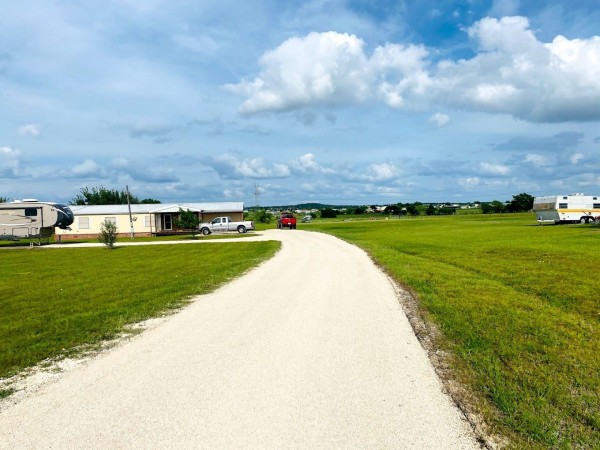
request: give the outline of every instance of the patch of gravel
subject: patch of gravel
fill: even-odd
[[[102,342],[96,345],[82,346],[74,350],[75,356],[60,356],[44,360],[34,366],[28,368],[13,376],[6,378],[0,378],[0,391],[12,392],[7,397],[0,399],[0,411],[4,410],[39,392],[44,386],[56,382],[67,373],[79,367],[87,364],[99,355],[124,344],[139,335],[142,331],[156,327],[165,320],[170,314],[159,317],[149,319],[136,323],[127,325],[119,335],[113,339]]]
[[[508,443],[501,437],[494,434],[475,408],[476,400],[473,394],[466,389],[456,378],[451,368],[450,357],[446,352],[440,349],[437,343],[441,337],[441,333],[435,324],[425,319],[422,313],[417,294],[409,287],[400,285],[387,273],[388,279],[394,290],[401,306],[412,327],[417,338],[426,352],[446,392],[460,410],[472,428],[480,443],[485,448],[494,450],[504,448]]]

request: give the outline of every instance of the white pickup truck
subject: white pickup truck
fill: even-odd
[[[250,221],[246,221],[236,222],[232,221],[231,217],[217,217],[210,222],[204,223],[199,224],[198,228],[200,232],[204,235],[208,235],[214,232],[236,231],[240,233],[245,233],[249,230],[254,230],[254,223]]]

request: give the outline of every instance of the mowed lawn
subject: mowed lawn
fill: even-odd
[[[124,326],[161,314],[186,303],[192,296],[209,292],[274,255],[281,244],[271,241],[209,244],[205,245],[171,245],[118,247],[110,251],[104,248],[69,248],[65,249],[33,248],[0,249],[0,378],[8,376],[48,358],[71,353],[82,345],[92,345],[114,337],[124,330]]]
[[[342,222],[315,223],[303,228],[334,234],[365,249],[399,282],[411,288],[418,295],[425,318],[436,323],[444,336],[436,343],[454,356],[451,362],[455,376],[476,395],[475,406],[485,417],[493,432],[507,436],[514,448],[600,448],[600,251],[600,227],[588,225],[538,226],[532,214],[515,215],[481,215]]]

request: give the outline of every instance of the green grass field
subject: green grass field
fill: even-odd
[[[454,375],[476,395],[475,406],[495,433],[509,437],[514,448],[600,448],[600,337],[598,331],[600,319],[600,271],[600,227],[585,225],[539,226],[531,214],[515,215],[475,215],[350,222],[316,222],[301,228],[334,234],[363,248],[399,282],[411,288],[418,296],[425,317],[436,324],[444,336],[436,343],[455,356],[451,360]]]
[[[110,251],[103,248],[83,248],[61,249],[41,248],[0,250],[0,317],[0,378],[8,376],[48,358],[69,354],[82,345],[93,345],[116,336],[125,326],[163,313],[186,303],[192,296],[209,292],[272,256],[279,247],[279,242],[241,242],[215,245],[174,245],[118,247]],[[7,393],[0,391],[0,398]]]

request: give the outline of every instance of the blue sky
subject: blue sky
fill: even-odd
[[[69,201],[84,187],[128,188],[140,198],[151,197],[166,201],[241,201],[253,206],[258,185],[261,205],[318,202],[340,204],[375,204],[506,199],[521,192],[542,195],[576,192],[600,194],[600,1],[474,0],[468,1],[316,0],[312,1],[108,0],[100,3],[86,1],[0,0],[0,197]]]

